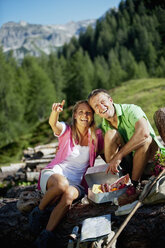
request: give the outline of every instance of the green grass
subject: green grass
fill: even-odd
[[[146,114],[149,120],[157,135],[158,135],[158,132],[153,119],[154,114],[159,108],[164,107],[165,107],[165,80],[164,78],[152,79],[147,79],[131,80],[122,84],[122,86],[114,88],[114,89],[109,91],[112,98],[115,103],[122,103],[135,104],[140,106]],[[100,124],[100,119],[96,116],[96,122]]]

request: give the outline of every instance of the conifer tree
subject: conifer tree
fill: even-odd
[[[95,70],[94,77],[94,83],[93,88],[103,88],[108,90],[110,88],[109,83],[109,68],[107,63],[104,57],[103,56],[99,57],[99,56],[95,58],[94,65],[94,72]]]
[[[47,75],[42,68],[38,65],[37,60],[33,57],[26,57],[23,62],[23,68],[27,74],[29,78],[28,93],[28,99],[26,109],[26,119],[29,123],[29,124],[33,125],[33,124],[43,120],[48,117],[50,112],[52,103],[54,102],[55,96],[55,92],[54,87],[52,83],[49,79]]]
[[[15,80],[14,76],[15,76],[14,68],[10,65],[9,61],[7,62],[4,55],[2,51],[2,49],[0,49],[0,131],[1,129],[0,136],[0,146],[6,145],[7,144],[17,138],[19,134],[19,131],[21,127],[21,121],[22,111],[20,102],[15,93]]]
[[[64,74],[65,68],[65,64],[64,66],[65,61],[63,57],[59,58],[57,56],[55,53],[49,55],[48,68],[47,72],[52,83],[53,83],[55,91],[55,97],[56,101],[62,101],[62,99],[65,99],[65,94],[63,90],[64,90],[65,86],[65,72]]]
[[[87,53],[83,54],[83,53],[82,49],[78,49],[80,50],[76,53],[74,55],[70,60],[69,62],[68,69],[69,73],[68,74],[68,79],[66,83],[65,94],[66,92],[67,101],[68,105],[76,104],[75,103],[75,101],[83,99],[87,97],[89,93],[92,89],[94,74],[94,70],[93,65]]]
[[[127,73],[123,70],[120,64],[118,57],[112,48],[109,54],[109,65],[110,69],[109,76],[109,84],[110,88],[116,87],[116,86],[120,85],[120,84],[123,80],[124,82],[127,76]]]
[[[165,60],[163,56],[162,58],[161,56],[160,61],[156,69],[155,75],[158,77],[163,77],[161,78],[165,77]]]

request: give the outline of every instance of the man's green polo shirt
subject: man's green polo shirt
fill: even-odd
[[[135,130],[135,123],[140,119],[143,117],[147,120],[150,132],[151,137],[154,139],[160,148],[163,148],[163,145],[159,142],[153,129],[151,125],[148,120],[147,116],[139,106],[132,104],[115,104],[114,102],[114,105],[118,119],[118,131],[121,135],[126,143],[128,142],[133,135]],[[110,126],[110,123],[105,119],[103,119],[102,124],[102,128],[104,132],[106,132],[110,129],[115,129],[115,128]]]

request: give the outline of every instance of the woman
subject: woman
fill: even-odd
[[[80,199],[84,196],[87,189],[87,185],[84,179],[84,175],[88,167],[94,165],[95,159],[97,154],[103,151],[104,140],[100,129],[96,130],[94,122],[94,113],[86,100],[77,102],[73,109],[72,118],[72,125],[70,126],[58,121],[60,112],[62,112],[65,101],[63,99],[62,103],[54,103],[52,107],[52,111],[49,119],[49,123],[55,135],[59,140],[59,148],[56,156],[50,164],[49,164],[42,170],[39,185],[44,195],[38,207],[35,208],[30,215],[30,222],[31,230],[38,231],[40,227],[38,225],[40,220],[44,214],[44,210],[48,205],[58,200],[59,201],[52,211],[45,230],[42,231],[36,242],[36,245],[44,247],[44,241],[46,245],[48,239],[53,238],[53,234],[52,232],[69,209],[74,200]]]

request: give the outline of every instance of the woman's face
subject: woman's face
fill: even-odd
[[[75,114],[74,117],[76,120],[76,125],[78,126],[89,127],[91,124],[93,120],[94,116],[93,117],[93,112],[91,108],[88,104],[84,103],[83,103],[79,105]]]

